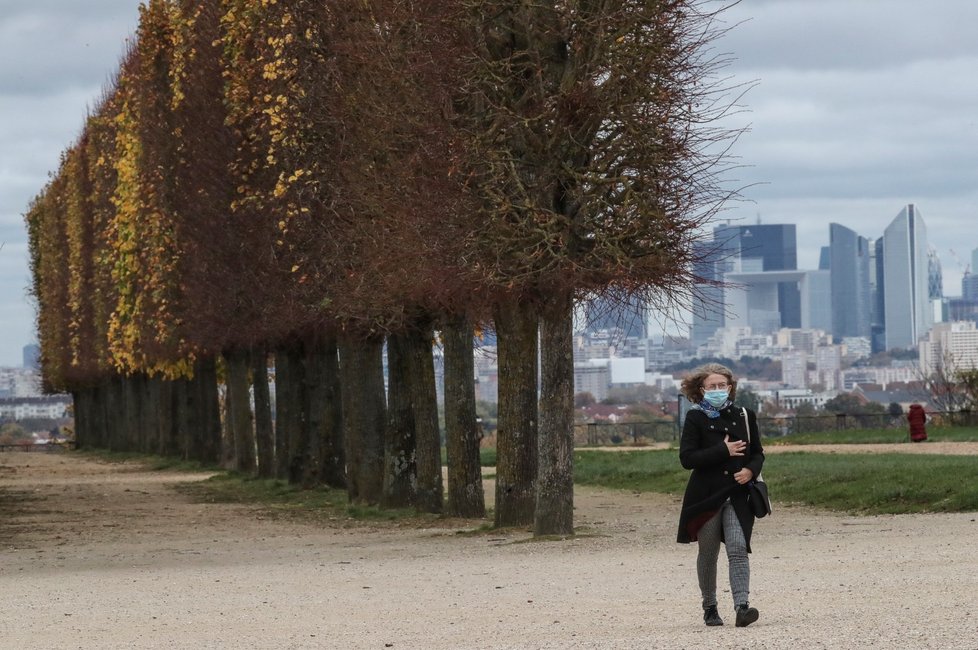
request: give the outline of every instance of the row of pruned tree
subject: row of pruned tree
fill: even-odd
[[[729,107],[712,74],[723,61],[708,50],[718,19],[695,0],[452,1],[149,0],[117,73],[50,182],[27,211],[45,386],[74,393],[79,445],[150,451],[231,464],[239,470],[346,488],[354,500],[440,512],[443,494],[432,346],[436,330],[444,347],[448,510],[466,517],[484,515],[473,388],[472,332],[490,325],[498,335],[499,403],[495,524],[533,524],[538,534],[572,534],[573,301],[583,295],[640,296],[663,307],[683,299],[697,284],[690,271],[698,229],[726,199],[719,181],[728,134],[714,122]],[[273,424],[268,371],[273,357],[276,406]]]

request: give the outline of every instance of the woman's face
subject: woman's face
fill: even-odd
[[[730,388],[729,380],[724,375],[718,374],[710,374],[703,380],[702,389],[703,391],[718,390],[726,390]]]

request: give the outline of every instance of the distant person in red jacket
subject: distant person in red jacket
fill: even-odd
[[[927,417],[923,407],[919,404],[912,404],[909,408],[907,419],[909,423],[910,435],[911,442],[918,442],[925,441],[927,437],[925,425]]]

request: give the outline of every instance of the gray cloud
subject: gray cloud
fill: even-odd
[[[953,248],[963,258],[978,245],[978,238],[961,226],[974,221],[978,196],[978,87],[974,72],[978,67],[978,45],[972,31],[978,20],[978,4],[967,0],[938,0],[926,3],[900,0],[744,0],[726,15],[730,24],[741,22],[715,46],[736,56],[730,67],[734,82],[758,81],[742,102],[748,112],[734,118],[752,125],[734,151],[748,167],[737,171],[739,180],[752,186],[743,193],[751,202],[735,205],[727,214],[752,223],[759,213],[765,223],[789,222],[798,225],[799,263],[804,269],[816,266],[819,247],[828,243],[828,223],[838,221],[869,237],[878,237],[906,202],[917,204],[928,227],[929,240],[944,262],[946,293],[959,294],[961,270],[948,252]]]
[[[107,79],[123,53],[125,38],[133,31],[138,19],[137,2],[79,2],[46,0],[41,2],[5,2],[0,23],[0,59],[6,63],[0,68],[0,86],[4,93],[33,94],[63,92],[65,88],[88,88]]]
[[[733,53],[744,66],[803,71],[870,69],[899,66],[909,62],[930,59],[950,59],[974,54],[974,27],[978,22],[978,4],[970,0],[937,0],[925,2],[913,0],[744,0],[723,14],[727,25],[736,25],[725,39],[721,49]]]
[[[978,43],[973,33],[978,21],[978,2],[964,0],[743,0],[723,16],[734,27],[713,49],[736,57],[727,70],[736,82],[760,82],[742,101],[748,111],[728,121],[733,126],[752,125],[733,150],[745,167],[735,171],[731,184],[752,186],[743,192],[747,201],[731,205],[725,216],[745,222],[790,222],[798,225],[799,261],[803,269],[816,266],[818,248],[828,242],[828,223],[837,220],[867,237],[878,237],[905,203],[916,202],[928,227],[931,241],[944,259],[948,292],[958,292],[960,271],[949,255],[951,247],[964,259],[978,242],[969,227],[978,215],[978,82]],[[57,166],[60,153],[79,135],[87,108],[98,100],[100,89],[113,74],[138,17],[138,0],[0,0],[0,242],[0,332],[0,365],[19,365],[21,347],[32,339],[33,307],[25,296],[29,279],[22,213]]]

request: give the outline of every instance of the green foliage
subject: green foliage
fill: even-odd
[[[886,412],[886,408],[881,404],[874,402],[864,402],[855,395],[851,393],[841,393],[824,404],[824,411],[835,413],[843,413],[853,415],[881,414]]]
[[[823,454],[799,452],[768,456],[763,470],[776,508],[785,504],[796,503],[838,511],[869,515],[932,512],[978,512],[978,464],[971,458],[962,456],[902,454]],[[636,451],[624,453],[580,452],[575,453],[576,481],[581,484],[643,492],[682,493],[690,473],[680,467],[676,451]]]
[[[592,393],[588,392],[583,392],[579,393],[576,393],[574,397],[574,404],[575,408],[581,408],[586,406],[590,406],[596,403],[596,400]]]
[[[743,387],[738,387],[735,401],[735,405],[739,407],[745,407],[757,413],[760,408],[761,400],[758,394],[749,388]]]

